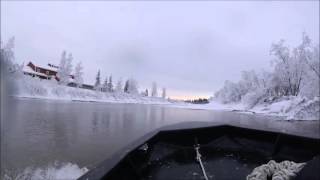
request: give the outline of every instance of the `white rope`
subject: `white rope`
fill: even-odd
[[[198,144],[196,147],[195,145],[196,154],[196,158],[199,163],[202,170],[203,175],[205,179],[206,180],[208,180],[208,178],[206,174],[206,172],[201,159],[201,155],[199,151],[200,148]]]
[[[252,173],[248,175],[246,179],[249,180],[267,180],[268,177],[272,177],[272,180],[288,180],[293,177],[295,177],[298,172],[304,167],[306,163],[296,163],[292,161],[285,161],[278,163],[273,160],[271,160],[267,163],[255,168]]]

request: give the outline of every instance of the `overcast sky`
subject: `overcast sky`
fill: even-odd
[[[276,42],[282,38],[287,40],[291,46],[298,44],[304,30],[314,41],[319,42],[319,1],[301,1],[297,2],[283,1],[263,2],[245,1],[240,2],[230,1],[225,2],[219,1],[208,2],[182,1],[127,2],[75,1],[67,2],[63,1],[55,2],[51,1],[41,2],[32,1],[1,2],[1,37],[3,42],[12,36],[16,38],[16,60],[20,63],[29,61],[45,63],[50,62],[58,64],[62,50],[73,53],[74,65],[81,60],[84,66],[85,79],[87,83],[93,84],[97,70],[101,69],[102,77],[112,74],[116,82],[119,77],[127,78],[132,77],[138,80],[141,89],[150,88],[152,81],[156,81],[160,87],[167,87],[167,94],[172,97],[211,96],[217,90],[222,87],[225,80],[237,81],[242,70],[260,69],[271,70],[269,50],[272,42]]]

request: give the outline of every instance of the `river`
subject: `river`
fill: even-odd
[[[247,126],[262,129],[267,129],[307,136],[320,137],[319,132],[319,121],[300,121],[292,122],[281,120],[281,117],[274,117],[221,111],[195,110],[156,105],[126,104],[99,103],[89,102],[79,102],[44,100],[10,98],[2,108],[1,129],[1,173],[2,177],[6,174],[10,176],[16,176],[28,167],[39,168],[45,168],[52,164],[71,163],[81,167],[91,168],[110,156],[129,143],[149,132],[163,126],[173,124],[185,122],[202,122],[224,124],[232,124],[240,126]]]

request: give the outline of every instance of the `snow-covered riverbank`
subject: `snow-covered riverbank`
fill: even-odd
[[[265,103],[259,104],[252,108],[251,111],[258,113],[262,113],[270,115],[276,115],[285,116],[287,120],[320,120],[320,98],[318,97],[312,98],[314,99],[308,100],[307,98],[290,96],[291,97],[283,97],[278,100],[271,103]]]
[[[311,100],[297,96],[282,97],[271,101],[260,103],[251,108],[242,103],[233,103],[223,104],[213,100],[208,104],[192,104],[180,102],[174,102],[158,97],[149,97],[138,94],[132,94],[120,92],[102,92],[59,85],[56,82],[36,79],[27,76],[23,76],[18,78],[14,78],[14,87],[11,91],[11,95],[17,97],[56,100],[68,100],[72,101],[95,102],[120,103],[152,104],[163,105],[170,107],[193,109],[216,110],[230,111],[234,112],[282,116],[289,120],[319,120],[320,114],[320,98],[316,97]]]
[[[121,92],[103,92],[85,89],[59,85],[55,81],[41,80],[25,76],[14,79],[14,87],[11,91],[11,95],[16,97],[27,98],[32,98],[52,100],[68,100],[72,101],[95,102],[122,103],[128,103],[151,104],[169,104],[170,102],[165,99],[158,97],[148,97],[138,94],[132,94]]]
[[[316,96],[313,100],[308,100],[305,98],[300,97],[296,97],[290,96],[292,97],[284,97],[277,100],[271,103],[264,103],[256,105],[252,108],[247,108],[246,104],[239,103],[227,104],[223,104],[216,101],[212,101],[208,104],[203,104],[199,105],[195,104],[170,104],[169,106],[180,108],[198,109],[211,110],[218,110],[236,112],[240,113],[261,114],[275,116],[281,116],[288,120],[319,120],[320,114],[320,98]]]

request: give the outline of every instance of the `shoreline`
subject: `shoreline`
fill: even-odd
[[[243,104],[222,104],[215,102],[211,102],[207,104],[192,104],[175,102],[171,102],[159,98],[145,97],[142,99],[138,99],[139,97],[135,98],[125,99],[107,99],[105,98],[101,100],[96,99],[68,98],[65,97],[61,98],[51,97],[39,96],[17,95],[11,95],[11,97],[21,99],[25,99],[48,100],[72,102],[93,103],[101,103],[101,104],[105,103],[128,104],[133,104],[154,105],[158,105],[171,108],[175,108],[195,110],[223,111],[226,112],[246,114],[255,115],[272,116],[284,118],[281,120],[290,121],[319,121],[319,119],[298,119],[290,118],[290,113],[286,114],[279,112],[262,111],[260,107],[255,107],[251,109],[245,109]]]

